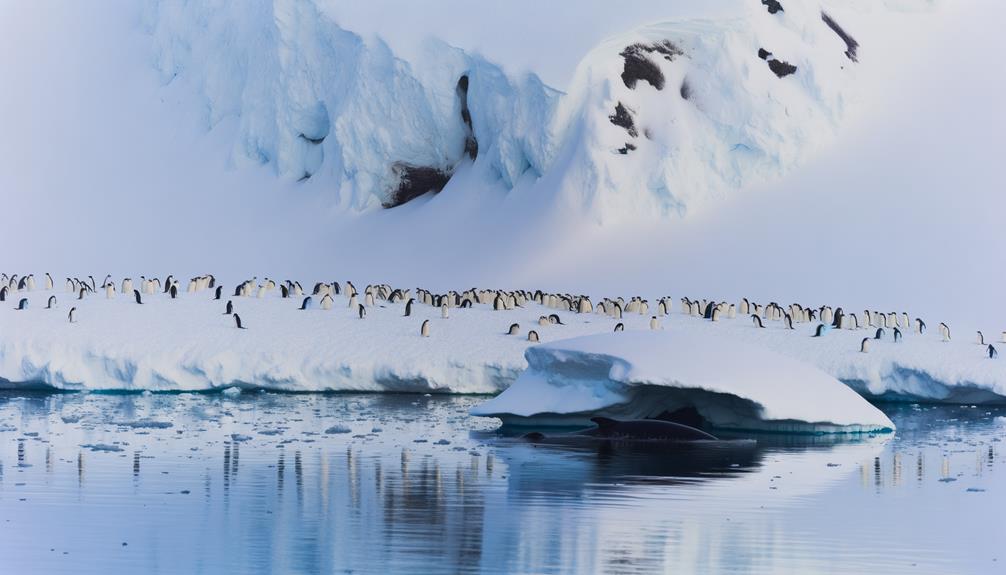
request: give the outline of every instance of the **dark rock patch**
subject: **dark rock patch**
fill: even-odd
[[[846,43],[847,48],[845,55],[853,62],[858,62],[858,56],[857,52],[859,45],[857,41],[853,38],[833,19],[826,13],[822,11],[821,16],[825,24],[831,29]]]
[[[627,155],[629,151],[635,150],[637,149],[635,145],[631,143],[627,142],[622,148],[617,149],[618,153],[623,155]]]
[[[615,113],[608,117],[612,124],[624,128],[630,136],[635,137],[638,135],[631,113],[621,102],[618,102],[615,109]]]
[[[639,80],[646,81],[658,90],[663,90],[665,79],[659,67],[649,56],[658,54],[668,61],[673,61],[675,57],[683,54],[682,50],[669,41],[665,40],[649,44],[634,44],[626,47],[620,54],[624,59],[624,65],[621,77],[627,88],[634,89]]]
[[[401,162],[396,162],[391,168],[398,178],[399,184],[387,201],[382,204],[384,208],[390,208],[398,206],[429,192],[439,192],[445,187],[450,178],[451,174],[439,168],[424,166],[415,166]]]
[[[763,48],[759,48],[758,53],[758,57],[763,60],[767,60],[768,57],[771,56],[771,52],[768,51]]]
[[[766,6],[770,14],[775,14],[784,10],[781,4],[778,0],[761,0],[762,5]]]
[[[681,97],[686,100],[690,100],[692,94],[690,85],[685,78],[681,84],[679,92]]]
[[[797,67],[787,62],[774,59],[768,60],[768,65],[771,71],[777,75],[777,77],[782,78],[796,72]]]
[[[473,160],[478,156],[478,143],[474,135],[470,111],[468,105],[468,99],[469,77],[463,74],[458,81],[456,88],[456,92],[459,99],[461,111],[461,118],[467,128],[467,132],[465,142],[464,153]]]
[[[312,144],[319,145],[324,142],[325,136],[321,136],[320,138],[313,138],[308,136],[303,133],[299,133],[298,137]]]

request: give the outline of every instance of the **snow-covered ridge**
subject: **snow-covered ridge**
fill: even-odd
[[[793,2],[778,11],[754,2],[739,4],[735,17],[698,21],[671,21],[648,25],[608,39],[584,57],[566,95],[548,87],[532,74],[516,78],[485,58],[431,39],[420,57],[404,62],[380,39],[366,40],[333,22],[314,1],[276,0],[225,5],[152,1],[144,21],[152,39],[155,65],[166,84],[177,84],[205,105],[207,129],[227,118],[238,118],[234,157],[274,165],[281,177],[295,180],[321,179],[339,191],[340,204],[352,210],[396,205],[446,185],[460,163],[473,160],[482,179],[497,180],[506,190],[549,174],[547,189],[534,192],[559,195],[604,221],[653,213],[681,213],[740,186],[781,175],[829,140],[844,116],[855,87],[855,60],[869,53],[855,38],[856,10]]]

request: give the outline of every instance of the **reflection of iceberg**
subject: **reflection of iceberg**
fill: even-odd
[[[775,353],[722,338],[693,334],[686,337],[665,332],[628,332],[581,337],[529,348],[525,355],[530,367],[508,390],[472,410],[472,414],[497,417],[510,424],[588,425],[589,416],[600,415],[622,419],[655,417],[685,409],[695,409],[709,425],[717,428],[804,432],[853,432],[894,430],[891,420],[839,381],[813,367]]]
[[[888,436],[871,438],[861,434],[854,439],[831,447],[783,450],[757,448],[748,462],[726,470],[715,465],[688,477],[678,478],[649,475],[641,457],[576,450],[543,449],[521,442],[497,446],[496,456],[506,463],[508,488],[505,492],[490,493],[485,505],[485,523],[495,528],[485,534],[483,557],[507,572],[541,572],[551,561],[571,572],[615,571],[612,560],[652,558],[645,571],[676,573],[694,572],[699,563],[709,573],[738,571],[738,565],[750,565],[744,571],[767,573],[793,571],[794,557],[805,558],[813,539],[780,541],[790,529],[793,510],[840,484],[882,452]],[[523,533],[521,554],[508,553],[505,538],[512,533]],[[828,572],[808,566],[807,572]]]

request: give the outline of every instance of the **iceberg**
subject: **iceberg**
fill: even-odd
[[[783,432],[890,432],[895,426],[888,417],[841,382],[810,365],[761,348],[721,337],[653,331],[591,335],[532,347],[525,354],[529,368],[502,394],[470,410],[473,415],[498,417],[507,425],[590,425],[590,417],[601,416],[624,419],[644,419],[693,410],[713,428]]]

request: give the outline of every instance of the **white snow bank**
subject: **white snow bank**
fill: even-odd
[[[714,428],[782,431],[851,432],[894,430],[889,418],[838,380],[809,365],[754,346],[719,337],[661,331],[638,332],[612,333],[575,338],[529,348],[525,354],[529,367],[513,385],[498,396],[471,410],[472,415],[497,417],[510,424],[586,425],[593,416],[633,419],[650,418],[692,407]]]
[[[448,320],[433,306],[414,304],[412,317],[403,317],[404,303],[370,305],[366,319],[359,320],[344,296],[336,296],[333,309],[300,311],[300,298],[281,299],[275,290],[262,297],[228,297],[214,302],[211,292],[181,293],[175,301],[162,294],[144,296],[144,305],[136,305],[131,297],[94,295],[82,299],[57,289],[57,309],[44,309],[51,291],[18,292],[0,305],[0,387],[46,386],[59,389],[190,391],[256,387],[289,391],[408,391],[462,393],[497,393],[507,388],[526,369],[527,331],[534,329],[545,343],[587,335],[611,333],[616,323],[623,322],[627,331],[616,335],[631,339],[633,330],[648,330],[649,316],[627,312],[620,321],[597,313],[574,314],[532,304],[509,311],[492,311],[492,306],[476,304],[472,309],[451,308]],[[873,335],[873,330],[832,330],[819,338],[812,337],[816,323],[797,324],[793,330],[784,329],[779,321],[767,321],[764,329],[754,328],[747,316],[713,322],[675,312],[661,319],[661,329],[687,340],[713,338],[748,343],[809,364],[850,385],[869,398],[966,403],[1006,403],[1006,360],[988,358],[984,348],[962,333],[946,343],[936,333],[916,334],[907,330],[901,343],[892,342],[890,332],[866,353],[858,351],[861,338]],[[223,315],[226,299],[232,299],[246,329],[235,329],[232,317]],[[539,325],[539,316],[557,312],[565,325]],[[19,297],[30,299],[28,310],[13,310]],[[430,337],[420,337],[420,325],[430,319]],[[505,335],[511,323],[519,323],[519,335]],[[66,321],[70,306],[77,307],[74,324]],[[732,360],[727,347],[720,359],[708,363]]]

